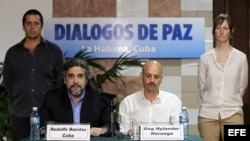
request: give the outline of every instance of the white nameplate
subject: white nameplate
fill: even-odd
[[[90,140],[90,125],[88,124],[51,124],[47,125],[47,130],[46,139],[49,140]]]
[[[183,126],[181,125],[143,125],[142,123],[141,128],[141,133],[140,131],[141,136],[140,140],[184,140],[183,131]]]

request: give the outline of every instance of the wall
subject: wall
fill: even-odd
[[[95,0],[89,1],[82,6],[89,5],[80,9],[75,10],[72,5],[83,2],[78,0],[59,0],[61,1],[53,0],[24,0],[20,1],[8,0],[1,0],[0,9],[1,9],[0,16],[1,19],[0,24],[0,40],[1,44],[0,53],[0,61],[3,61],[5,53],[10,46],[19,41],[24,37],[21,20],[22,16],[27,9],[34,8],[38,9],[43,13],[44,17],[58,17],[67,15],[67,11],[75,16],[81,16],[82,10],[86,9],[84,17],[98,15],[98,13],[90,12],[88,11],[88,7],[95,8],[95,4],[100,6],[96,8],[97,12],[101,9],[105,11],[109,10],[104,6],[99,2],[107,2],[102,0]],[[116,0],[114,5],[115,9],[115,13],[111,12],[114,8],[110,9],[111,13],[106,12],[102,14],[112,15],[112,17],[186,17],[205,17],[205,27],[206,31],[205,40],[206,50],[211,49],[213,42],[211,34],[212,20],[212,0]],[[164,79],[160,88],[175,94],[182,100],[183,106],[187,107],[190,114],[190,133],[198,135],[197,124],[197,117],[199,102],[197,83],[197,67],[199,59],[157,59],[164,65]],[[121,73],[126,77],[126,85],[118,83],[115,85],[106,85],[106,90],[120,94],[120,99],[122,99],[124,95],[129,94],[141,88],[142,85],[138,76],[142,68],[129,68]],[[111,59],[107,59],[98,61],[109,66],[115,61]],[[65,5],[64,3],[73,3],[70,7]],[[61,7],[62,8],[57,10],[56,7]],[[110,4],[114,4],[112,0]],[[99,3],[93,3],[98,1]]]
[[[199,101],[197,83],[197,67],[199,59],[182,59],[181,62],[181,79],[182,89],[181,87],[182,95],[182,100],[184,105],[186,105],[191,116],[190,119],[192,119],[191,122],[191,132],[198,135],[197,122],[198,111]],[[205,36],[205,45],[206,51],[213,48],[213,38],[211,32],[212,34],[213,12],[213,5],[212,1],[208,0],[182,0],[181,3],[182,8],[181,9],[181,17],[204,17],[205,19],[205,27],[206,31]]]
[[[0,50],[0,59],[1,63],[4,60],[5,54],[8,48],[23,39],[24,35],[22,28],[22,17],[25,12],[29,9],[33,8],[37,9],[41,11],[44,17],[52,17],[52,0],[20,0],[22,1],[16,0],[0,0],[0,28],[0,41],[1,45]]]

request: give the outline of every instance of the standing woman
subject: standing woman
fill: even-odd
[[[243,102],[242,98],[244,94],[248,84],[248,64],[246,55],[242,52],[232,46],[232,34],[234,29],[233,24],[230,17],[226,14],[220,14],[215,18],[212,31],[214,38],[215,43],[215,47],[211,50],[203,54],[200,58],[198,69],[198,85],[200,92],[200,97],[201,101],[199,110],[198,121],[198,127],[200,135],[205,141],[219,141],[221,136],[224,141],[224,125],[231,124],[244,124],[244,119],[242,107],[243,106]]]

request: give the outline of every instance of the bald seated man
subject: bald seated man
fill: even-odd
[[[179,122],[178,119],[182,104],[180,99],[176,95],[169,92],[163,91],[159,89],[161,83],[163,78],[163,70],[162,66],[158,61],[154,60],[148,60],[144,65],[140,74],[140,77],[142,81],[143,87],[140,91],[135,92],[129,95],[122,100],[119,106],[120,127],[120,131],[124,133],[123,134],[131,136],[132,132],[131,121],[150,122],[169,122],[170,118],[174,117],[174,122]]]

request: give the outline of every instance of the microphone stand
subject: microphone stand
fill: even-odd
[[[113,96],[115,97],[110,98],[110,107],[111,113],[110,111],[111,115],[111,125],[110,123],[111,129],[110,128],[111,132],[111,137],[117,136],[118,140],[124,137],[123,133],[119,131],[117,131],[115,124],[115,117],[114,117],[116,109],[116,104],[115,106],[113,99],[117,96]],[[116,137],[115,140],[117,140]]]
[[[115,127],[115,120],[114,115],[115,111],[115,107],[114,103],[113,98],[110,99],[110,103],[111,117],[111,137],[113,137],[115,133],[115,129],[114,131]]]
[[[98,94],[102,95],[100,96],[104,96],[109,98],[110,102],[110,107],[111,121],[110,126],[111,136],[110,134],[111,137],[115,136],[115,122],[114,113],[116,109],[116,107],[113,100],[116,96],[117,97],[115,94],[111,94],[103,92],[102,92]]]

